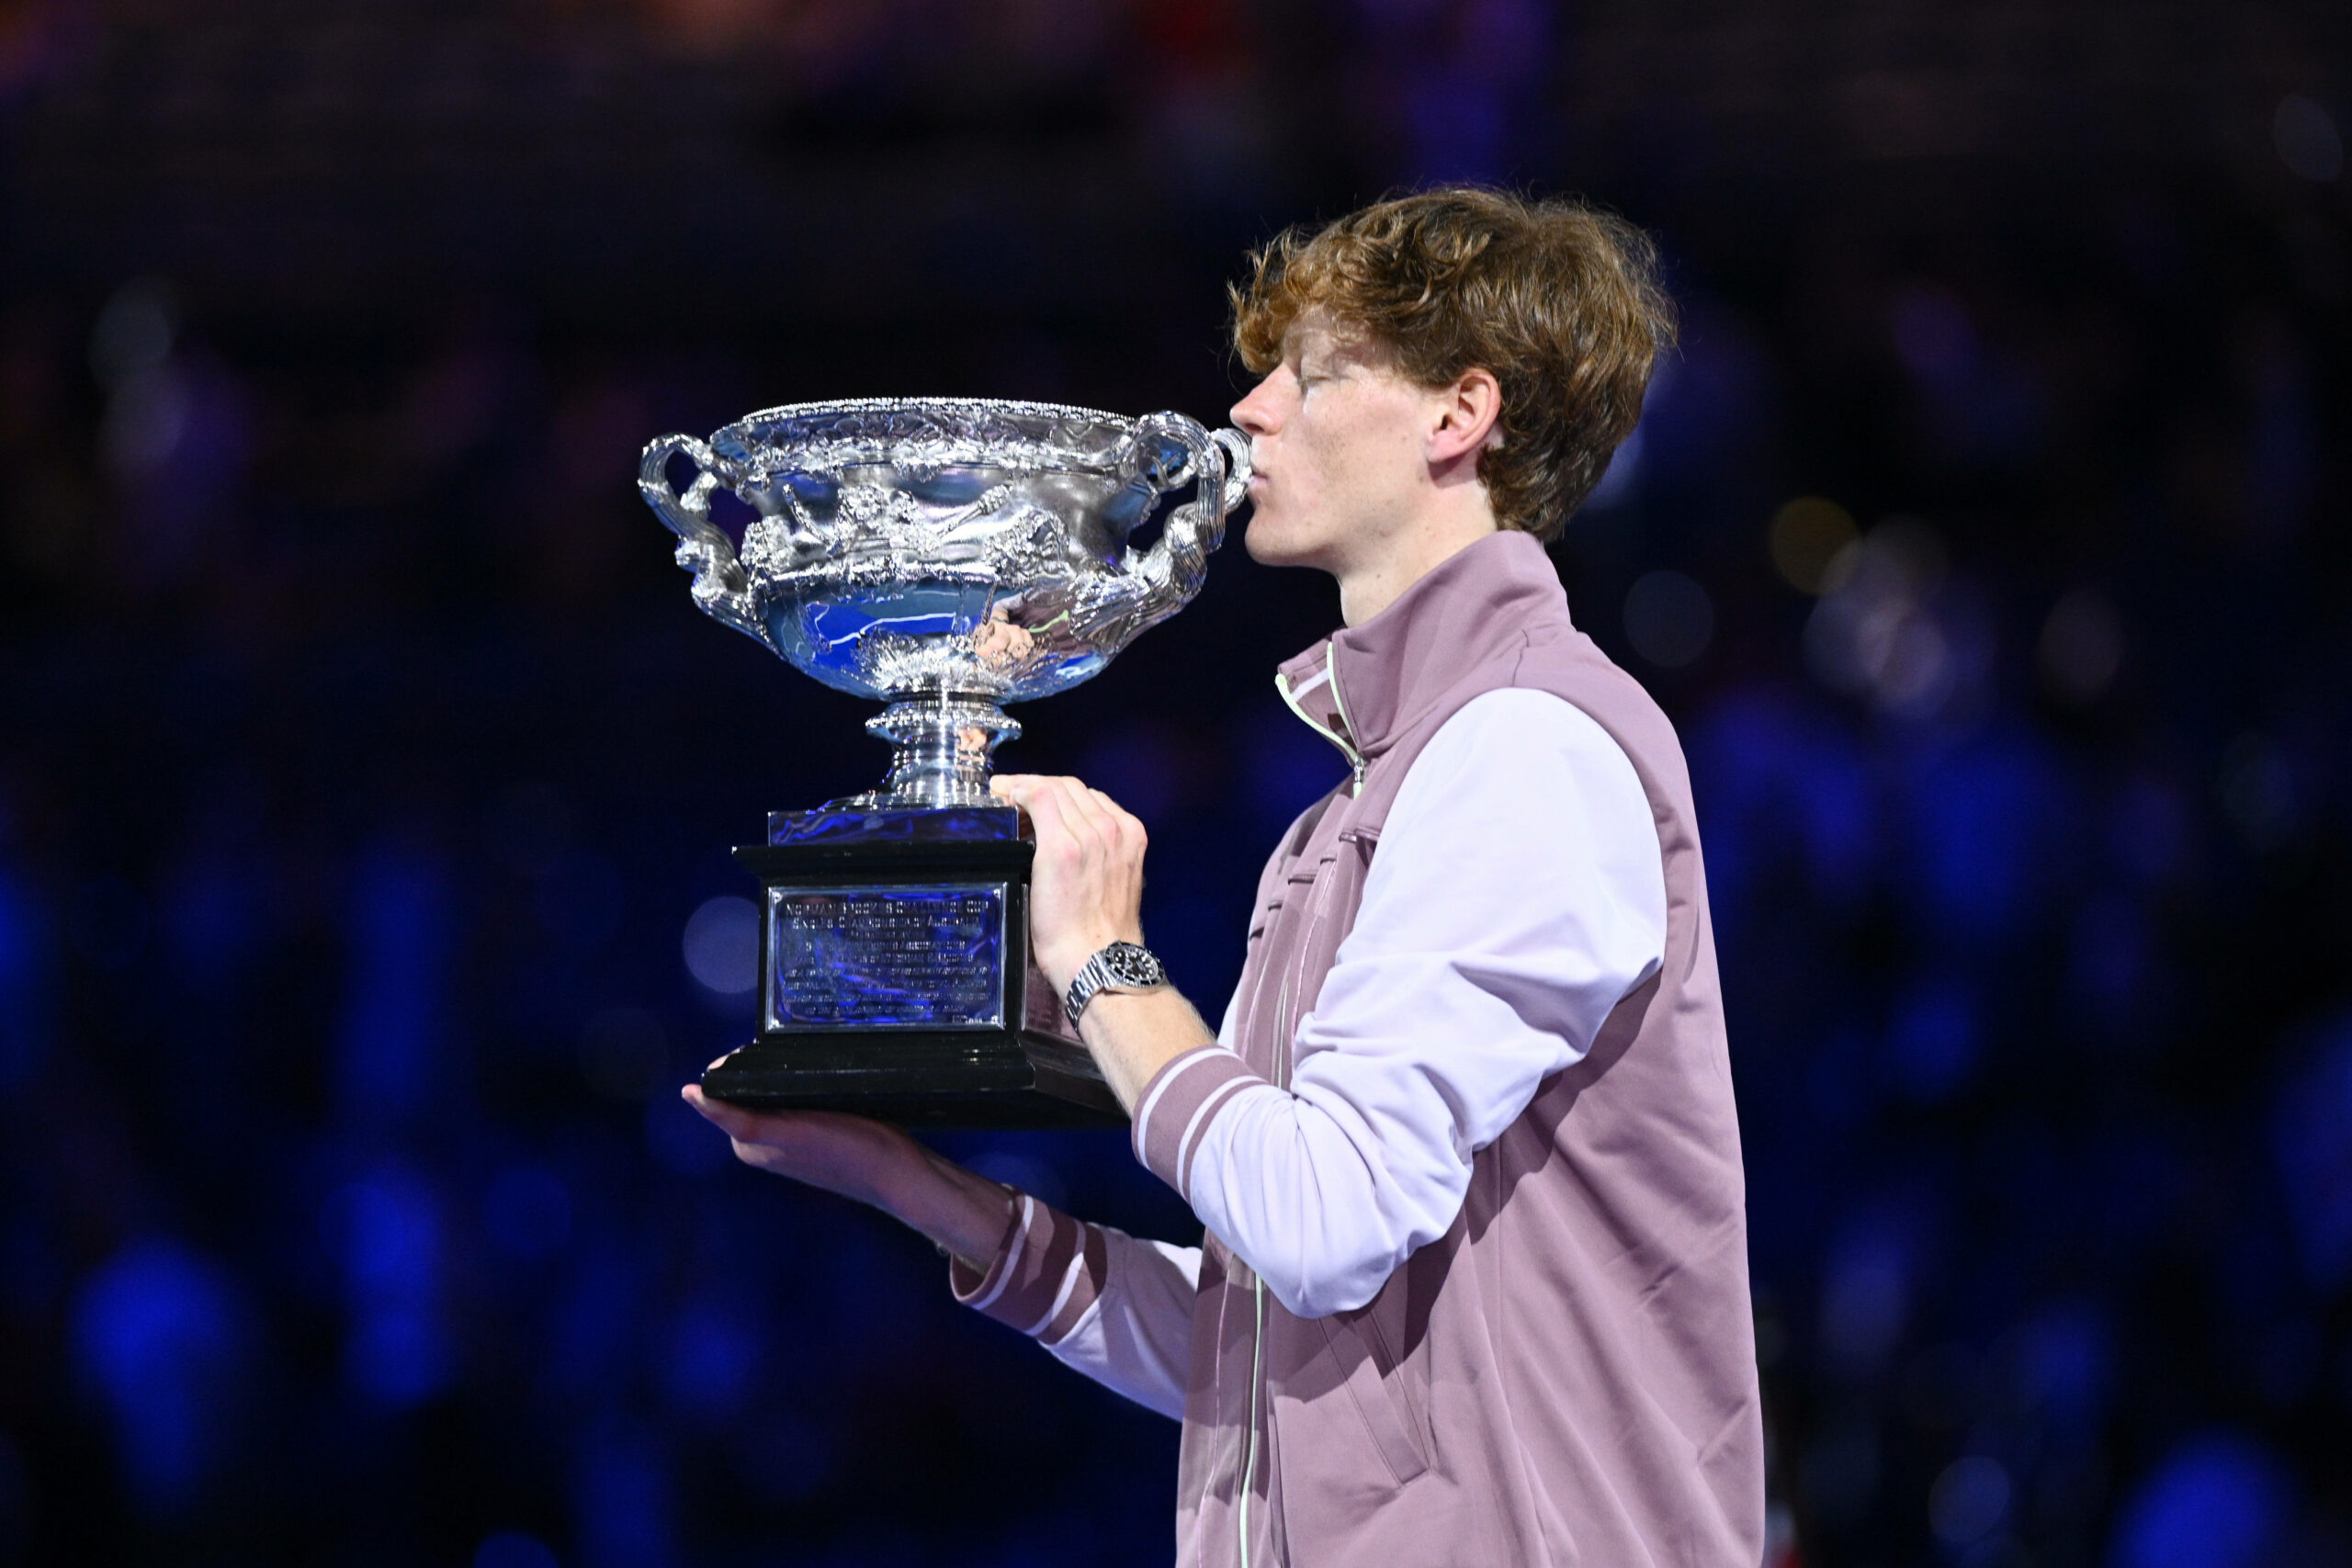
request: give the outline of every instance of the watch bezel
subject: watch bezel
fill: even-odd
[[[1156,955],[1139,944],[1117,941],[1108,945],[1098,953],[1104,970],[1112,976],[1112,983],[1123,987],[1152,987],[1165,983],[1165,971]]]

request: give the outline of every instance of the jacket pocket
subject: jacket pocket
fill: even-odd
[[[1281,895],[1261,901],[1253,915],[1247,940],[1249,944],[1253,946],[1261,942],[1275,920],[1279,919],[1284,900]]]
[[[1426,1427],[1406,1394],[1402,1370],[1396,1364],[1371,1309],[1356,1313],[1329,1315],[1316,1321],[1322,1329],[1327,1350],[1337,1364],[1341,1381],[1377,1451],[1399,1487],[1411,1482],[1430,1469]]]
[[[1287,942],[1293,1006],[1283,1026],[1286,1032],[1317,1005],[1322,985],[1336,962],[1337,951],[1353,926],[1369,863],[1370,841],[1344,839],[1334,841],[1312,865],[1303,865],[1292,872],[1285,898],[1299,926]]]

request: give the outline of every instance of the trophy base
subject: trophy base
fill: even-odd
[[[768,843],[734,852],[763,883],[760,963],[761,1025],[757,1038],[707,1071],[701,1084],[711,1098],[751,1110],[820,1110],[857,1113],[908,1125],[1005,1128],[1122,1125],[1127,1118],[1064,1017],[1059,996],[1029,960],[1026,903],[1033,847],[1019,812],[1001,805],[926,808],[845,800],[812,812],[772,816]]]
[[[895,1039],[880,1053],[869,1043],[806,1037],[791,1040],[768,1037],[741,1048],[707,1070],[700,1080],[707,1095],[755,1111],[810,1110],[854,1113],[908,1126],[994,1129],[1117,1126],[1128,1119],[1084,1051],[1050,1037],[1025,1033],[1009,1048],[1000,1043],[979,1049],[952,1035]]]

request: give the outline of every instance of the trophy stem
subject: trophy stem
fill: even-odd
[[[865,725],[869,732],[894,744],[895,755],[883,789],[866,799],[873,805],[928,807],[990,806],[996,804],[989,790],[992,753],[998,743],[1019,736],[1022,728],[989,697],[944,692],[894,703]]]

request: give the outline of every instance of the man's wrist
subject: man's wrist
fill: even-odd
[[[920,1164],[899,1173],[905,1185],[877,1205],[900,1222],[928,1237],[944,1252],[983,1272],[1000,1246],[1018,1200],[1014,1190],[956,1164],[925,1147]]]
[[[1039,968],[1053,986],[1057,996],[1066,996],[1078,973],[1094,954],[1115,942],[1125,942],[1141,945],[1142,938],[1139,928],[1127,931],[1109,931],[1078,942],[1058,942],[1050,947],[1041,947],[1036,955]]]
[[[920,1230],[932,1216],[936,1201],[936,1190],[942,1179],[939,1156],[909,1137],[897,1157],[881,1166],[874,1175],[863,1201],[902,1223]]]

